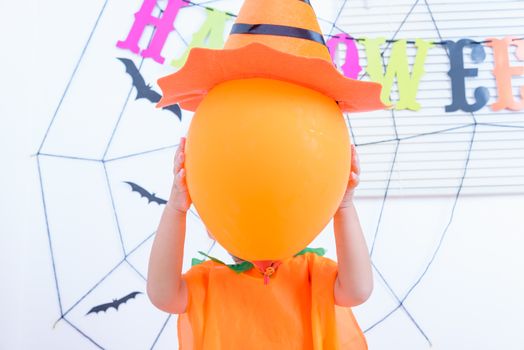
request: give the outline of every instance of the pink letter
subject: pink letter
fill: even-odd
[[[345,62],[341,67],[343,71],[345,76],[349,78],[356,79],[358,75],[362,68],[359,64],[359,56],[357,47],[354,39],[352,39],[348,34],[342,33],[334,36],[328,40],[327,44],[331,56],[335,65],[338,66],[336,62],[337,52],[338,52],[337,48],[340,43],[344,43],[346,47],[346,51]]]
[[[174,28],[174,22],[181,7],[187,6],[187,2],[180,0],[169,0],[166,8],[161,17],[156,17],[152,16],[152,12],[156,4],[156,0],[144,0],[140,10],[135,15],[135,21],[125,41],[117,41],[117,47],[124,49],[128,49],[138,54],[140,50],[138,43],[147,25],[151,25],[156,27],[151,41],[147,49],[141,51],[141,56],[145,58],[149,57],[161,64],[164,62],[165,58],[161,56],[161,51],[169,34]]]

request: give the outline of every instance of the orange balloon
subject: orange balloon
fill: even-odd
[[[208,229],[222,246],[232,254],[246,260],[278,260],[292,256],[307,246],[331,220],[346,190],[350,171],[350,139],[342,113],[334,100],[314,90],[298,85],[282,81],[258,78],[227,81],[215,86],[200,104],[193,117],[186,140],[186,179],[189,192],[195,207]]]

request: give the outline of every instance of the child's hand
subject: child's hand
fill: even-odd
[[[355,146],[351,143],[351,153],[352,151],[351,160],[351,165],[350,176],[346,191],[344,196],[339,206],[339,209],[346,207],[352,204],[354,189],[358,186],[359,182],[360,168],[359,159],[356,150]]]
[[[174,182],[171,190],[171,194],[167,204],[173,208],[183,212],[187,212],[192,202],[188,190],[186,180],[186,172],[184,167],[185,155],[185,147],[186,137],[181,137],[179,145],[174,157],[174,167],[173,171],[174,175]]]

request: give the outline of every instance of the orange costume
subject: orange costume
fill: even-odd
[[[179,346],[180,350],[233,350],[237,349],[264,350],[340,350],[344,349],[359,350],[367,349],[367,342],[350,308],[335,305],[333,288],[337,274],[337,264],[332,260],[309,252],[283,260],[271,276],[268,283],[264,283],[264,275],[255,268],[239,273],[222,264],[209,260],[193,267],[183,275],[188,287],[188,301],[186,313],[179,315],[178,326]]]
[[[366,340],[350,309],[336,306],[334,300],[334,285],[337,274],[337,264],[331,260],[309,252],[283,260],[269,278],[254,267],[239,274],[221,263],[211,260],[192,267],[184,276],[188,289],[187,311],[179,316],[178,326],[180,350],[212,350],[258,349],[269,350],[333,350],[343,349],[360,350],[367,349]],[[163,107],[177,103],[185,110],[195,111],[210,91],[219,84],[235,80],[255,78],[273,79],[296,84],[319,92],[335,100],[343,112],[357,112],[381,109],[386,107],[380,100],[381,84],[344,77],[334,66],[315,14],[308,0],[245,0],[224,48],[220,50],[201,48],[192,49],[184,66],[176,72],[157,80],[163,96],[156,107]]]

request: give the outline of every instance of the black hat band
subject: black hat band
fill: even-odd
[[[231,34],[250,34],[271,35],[291,37],[309,40],[319,43],[325,46],[325,42],[323,37],[320,33],[306,29],[288,26],[277,25],[269,24],[251,24],[237,23],[232,26]]]

